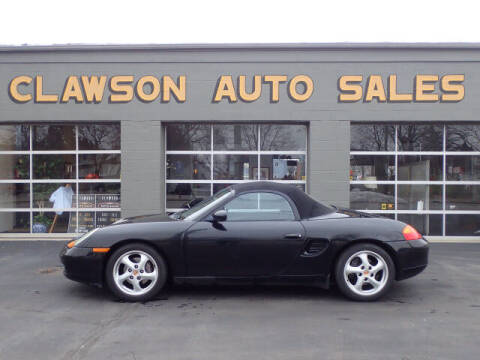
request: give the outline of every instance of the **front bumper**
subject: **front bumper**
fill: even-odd
[[[400,241],[389,243],[394,249],[397,255],[396,258],[396,267],[397,269],[396,280],[401,280],[409,278],[418,274],[426,268],[428,264],[429,245],[428,241],[422,238],[418,240]]]
[[[75,247],[69,248],[66,246],[60,251],[60,259],[64,266],[64,275],[68,278],[72,280],[98,286],[103,286],[103,279],[104,267],[106,259],[106,254],[102,253],[93,253],[92,248],[87,248]]]

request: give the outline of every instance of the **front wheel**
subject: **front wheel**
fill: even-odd
[[[372,301],[377,299],[384,295],[391,287],[395,278],[395,267],[391,258],[387,252],[378,246],[364,243],[352,246],[346,249],[340,256],[336,264],[335,275],[337,285],[342,293],[349,298],[358,301]]]
[[[121,247],[115,251],[108,260],[106,267],[106,282],[111,291],[119,298],[128,301],[146,301],[152,299],[165,286],[167,269],[165,262],[161,256],[150,246],[140,243],[133,243]]]

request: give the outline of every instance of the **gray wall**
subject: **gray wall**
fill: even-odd
[[[199,46],[155,47],[126,47],[0,48],[0,122],[71,121],[122,121],[122,205],[125,215],[164,211],[164,149],[161,124],[172,121],[298,121],[308,123],[310,128],[308,172],[308,190],[314,196],[326,202],[348,206],[349,134],[349,121],[476,121],[480,112],[480,48],[476,45],[393,46],[389,45],[367,46],[338,45],[334,46],[245,46],[203,47]],[[8,85],[13,76],[22,75],[43,75],[45,92],[61,93],[68,75],[134,75],[136,80],[143,75],[187,76],[187,101],[183,103],[140,102],[137,98],[126,104],[108,104],[108,89],[101,104],[77,104],[73,101],[66,104],[17,104],[8,97]],[[413,77],[417,74],[465,74],[466,99],[457,103],[338,103],[337,81],[339,76],[358,74],[364,75],[379,74],[386,80],[389,74],[398,74],[398,92],[412,91]],[[315,92],[307,102],[295,103],[288,98],[285,85],[281,86],[279,103],[269,103],[269,84],[262,85],[262,98],[252,103],[236,102],[211,103],[218,77],[223,74],[252,76],[273,74],[293,76],[299,74],[309,75],[314,80]]]

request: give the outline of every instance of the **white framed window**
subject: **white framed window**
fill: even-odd
[[[0,233],[81,233],[96,227],[106,226],[120,217],[120,171],[121,161],[120,138],[120,123],[80,123],[76,124],[41,123],[37,124],[0,124]]]
[[[350,176],[350,206],[355,209],[379,214],[412,224],[425,235],[436,236],[480,236],[480,124],[426,123],[405,123],[395,124],[387,123],[351,123]]]
[[[208,197],[225,187],[233,184],[261,180],[282,182],[295,184],[305,191],[307,168],[307,126],[302,124],[250,123],[177,123],[167,124],[165,129],[166,197],[165,209],[168,213],[181,210],[186,203]]]

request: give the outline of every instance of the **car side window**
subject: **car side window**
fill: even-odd
[[[225,205],[225,209],[227,212],[227,221],[277,221],[294,220],[295,216],[289,202],[282,196],[277,194],[264,192],[257,192],[244,194],[237,197]]]

